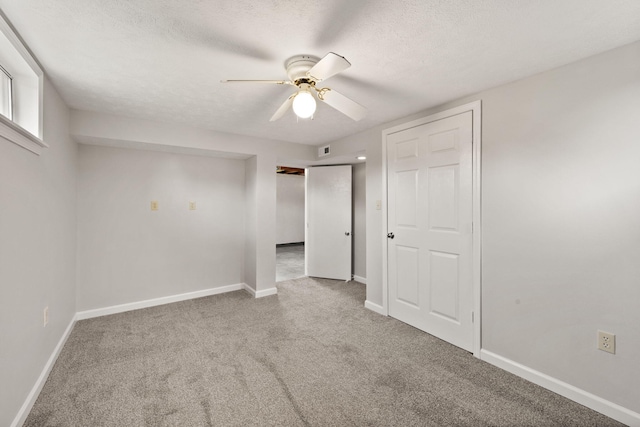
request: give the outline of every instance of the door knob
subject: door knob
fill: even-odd
[[[393,232],[391,232],[387,234],[387,237],[391,239],[393,239],[395,236]]]
[[[345,236],[349,236],[350,234],[351,233],[347,231],[346,233],[345,231]]]

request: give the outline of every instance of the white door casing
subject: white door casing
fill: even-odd
[[[307,168],[305,173],[306,191],[306,198],[305,209],[306,213],[305,252],[305,267],[307,276],[344,280],[351,280],[352,264],[352,166],[348,165]]]
[[[388,295],[385,303],[388,314],[467,350],[479,354],[480,329],[478,319],[480,274],[479,227],[473,230],[474,219],[479,224],[479,152],[473,144],[479,133],[479,125],[475,129],[472,122],[479,119],[479,102],[430,117],[388,130],[383,133],[387,196],[385,200],[387,232],[391,238],[386,239],[383,255],[384,284]]]

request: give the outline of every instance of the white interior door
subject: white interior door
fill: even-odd
[[[352,165],[316,167],[306,169],[306,224],[305,247],[305,263],[307,276],[346,280],[351,280],[352,240],[351,232],[352,222]]]
[[[473,304],[472,175],[472,112],[457,115],[387,135],[387,232],[389,315],[469,351],[473,351]]]

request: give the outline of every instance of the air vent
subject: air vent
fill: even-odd
[[[318,150],[318,157],[322,157],[327,156],[330,154],[330,145],[326,145],[328,146],[320,147]]]

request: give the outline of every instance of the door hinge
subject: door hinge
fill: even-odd
[[[471,315],[471,319],[472,323],[475,323],[475,315],[473,314],[475,314],[472,310]]]

